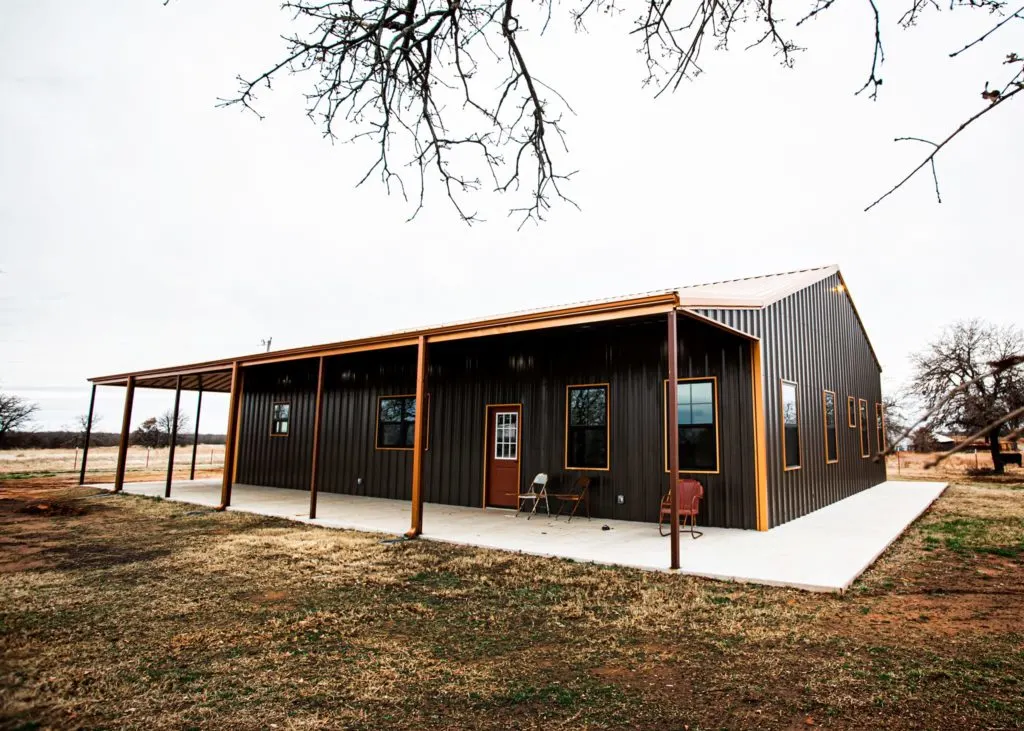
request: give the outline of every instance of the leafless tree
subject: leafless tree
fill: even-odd
[[[39,405],[13,394],[0,393],[0,448],[2,448],[6,437],[9,432],[20,430],[31,423],[34,415],[39,409]]]
[[[87,433],[96,427],[103,419],[102,415],[94,414],[91,420],[91,428],[90,425],[90,418],[88,412],[75,417],[74,425],[76,433],[76,446],[81,447],[85,446],[85,442]]]
[[[907,422],[906,413],[906,405],[908,398],[906,394],[901,392],[894,392],[883,395],[883,407],[886,442],[894,448],[899,446],[899,442],[903,440]]]
[[[414,203],[412,217],[423,208],[428,184],[437,178],[461,217],[470,224],[479,218],[470,206],[471,194],[483,188],[518,195],[510,212],[525,221],[542,219],[555,199],[569,201],[564,186],[574,173],[568,165],[564,121],[574,111],[564,97],[544,81],[545,75],[528,56],[530,36],[543,36],[553,22],[567,21],[583,32],[600,15],[622,23],[636,41],[644,63],[643,82],[657,95],[676,90],[683,81],[702,73],[702,54],[735,46],[771,48],[776,61],[789,68],[802,49],[793,39],[797,27],[810,23],[833,6],[836,0],[808,0],[803,9],[784,19],[772,0],[652,0],[629,6],[617,0],[570,0],[560,5],[551,0],[436,0],[289,0],[282,6],[293,15],[284,53],[260,74],[239,77],[240,89],[220,103],[256,111],[257,94],[283,75],[294,74],[306,80],[307,113],[328,138],[371,142],[377,157],[358,183],[378,176],[389,193],[395,191]],[[929,168],[939,189],[934,160],[940,151],[969,125],[1024,90],[1024,57],[1008,52],[1003,80],[990,86],[986,81],[980,111],[965,110],[966,122],[940,143],[909,136],[897,140],[922,142],[934,148],[921,164],[867,208],[872,208],[923,169]],[[949,0],[948,9],[971,9],[992,14],[992,26],[949,55],[958,57],[995,36],[1005,43],[1008,29],[1020,30],[1024,6],[1012,12],[1004,0]],[[874,34],[864,39],[871,68],[860,91],[875,99],[883,84],[883,11],[876,0],[861,3],[873,23]],[[941,10],[940,0],[906,0],[894,23],[906,29],[918,26],[929,12]]]
[[[915,372],[913,385],[929,412],[929,425],[969,434],[987,436],[996,474],[1004,468],[1000,459],[1000,435],[1018,433],[1024,421],[1024,332],[1015,327],[999,327],[976,320],[957,322],[949,328],[923,352],[912,356]]]
[[[174,422],[174,415],[172,410],[168,409],[156,419],[156,425],[161,434],[162,443],[169,445],[171,432]],[[186,431],[189,425],[190,421],[188,416],[179,412],[177,419],[177,427],[175,432],[178,438],[177,444],[181,444]]]

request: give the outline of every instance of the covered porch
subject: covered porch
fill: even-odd
[[[705,469],[708,488],[701,519],[762,530],[768,527],[764,431],[761,415],[760,345],[758,339],[679,308],[677,293],[669,292],[351,341],[94,378],[93,385],[126,387],[121,443],[113,491],[136,489],[125,482],[125,458],[131,425],[133,396],[137,388],[174,389],[176,423],[181,390],[217,390],[229,395],[223,476],[219,492],[176,481],[169,467],[161,495],[178,498],[177,490],[199,490],[202,502],[221,510],[237,506],[233,488],[253,482],[283,490],[305,503],[267,514],[333,520],[318,512],[319,501],[346,501],[352,493],[405,500],[399,513],[405,526],[360,524],[344,526],[416,536],[423,532],[424,504],[456,514],[448,505],[470,506],[468,514],[480,517],[477,505],[506,506],[536,473],[591,471],[600,489],[590,491],[617,526],[657,514],[661,494],[677,489],[679,475],[678,389],[661,385],[698,378],[721,385],[730,419],[720,428],[715,395],[715,470]],[[569,388],[604,389],[602,424],[583,427],[604,432],[603,462],[569,461]],[[646,555],[648,550],[667,554],[672,568],[679,568],[679,539],[677,534],[644,547],[630,565],[661,569],[664,559]],[[499,455],[493,445],[498,429],[487,420],[494,409],[515,410],[514,447]],[[399,442],[381,441],[381,400],[402,401]],[[500,484],[490,471],[501,460],[516,465],[509,485]],[[585,344],[586,358],[575,348],[557,347],[553,340]],[[430,537],[445,539],[447,528],[427,528]],[[678,525],[678,501],[673,499],[671,520]],[[527,550],[516,543],[494,547]],[[719,455],[733,472],[718,466]],[[580,560],[602,560],[583,554]]]
[[[889,481],[767,532],[704,527],[704,536],[694,541],[682,534],[679,569],[685,574],[716,579],[834,592],[844,591],[944,491],[946,483]],[[669,570],[668,538],[660,537],[656,525],[644,522],[578,518],[571,521],[549,518],[542,513],[529,520],[510,511],[425,503],[423,509],[426,519],[423,539],[579,561],[660,571]],[[320,493],[316,520],[309,518],[309,492],[301,490],[234,484],[230,510],[282,518],[330,528],[377,532],[391,537],[400,536],[409,528],[413,504],[407,501],[328,493]],[[214,508],[221,504],[220,480],[183,480],[174,482],[171,500]],[[154,497],[164,496],[164,482],[125,483],[123,492]]]

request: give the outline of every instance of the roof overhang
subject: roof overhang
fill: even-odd
[[[234,364],[245,367],[370,351],[415,346],[421,337],[432,343],[438,343],[466,339],[664,314],[678,307],[678,294],[674,290],[633,297],[591,302],[560,308],[524,312],[473,321],[400,332],[379,336],[235,357],[178,366],[144,370],[90,378],[95,385],[125,386],[133,376],[136,387],[176,389],[179,375],[184,390],[230,391],[231,371]],[[695,313],[685,313],[689,316],[722,326]]]

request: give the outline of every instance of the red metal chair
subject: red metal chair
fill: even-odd
[[[704,495],[704,487],[698,480],[690,479],[679,479],[676,492],[680,518],[680,529],[684,530],[688,517],[690,521],[690,532],[693,539],[700,537],[704,533],[695,529],[695,521],[699,512],[700,502]],[[671,527],[667,533],[662,529],[667,519],[670,527],[672,510],[671,501],[671,491],[667,491],[661,501],[659,519],[659,533],[663,536],[669,535]]]

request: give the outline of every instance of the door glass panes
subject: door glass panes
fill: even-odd
[[[519,414],[515,412],[497,412],[496,416],[495,429],[495,459],[504,460],[516,460],[518,456],[518,422]]]

